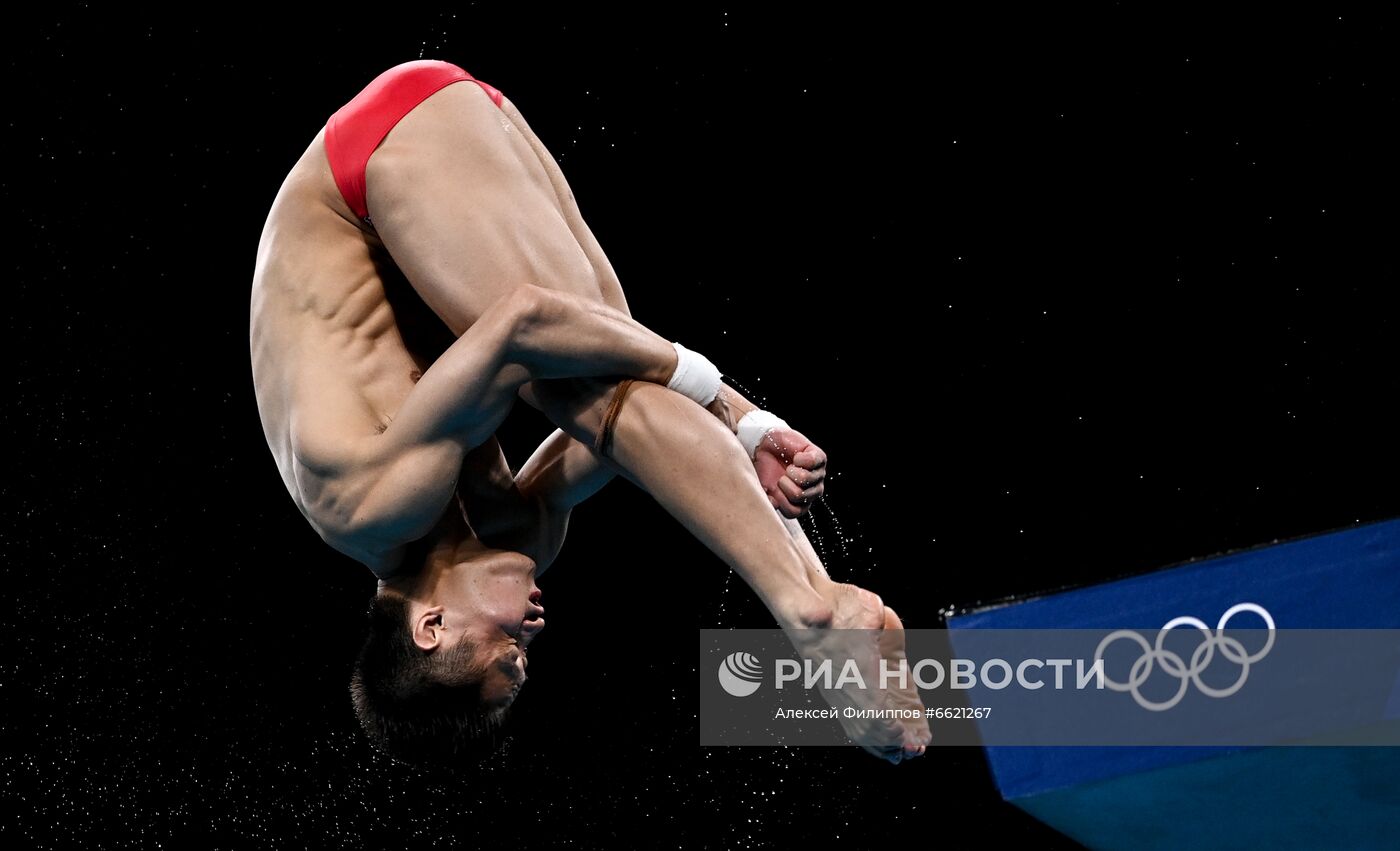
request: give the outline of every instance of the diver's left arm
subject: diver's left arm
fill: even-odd
[[[516,474],[515,486],[522,499],[530,506],[538,519],[526,552],[537,562],[537,573],[542,573],[557,556],[565,538],[572,508],[597,492],[616,475],[616,470],[598,457],[591,449],[557,428],[551,435],[544,440]]]
[[[519,552],[535,560],[540,573],[556,558],[564,540],[572,507],[595,493],[616,474],[590,450],[558,429],[539,446],[514,476],[495,437],[469,452],[463,462],[457,489],[473,532],[487,546]]]

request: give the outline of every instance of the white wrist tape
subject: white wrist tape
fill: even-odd
[[[737,437],[751,459],[755,457],[757,448],[765,436],[772,430],[776,428],[788,428],[788,424],[780,418],[769,412],[762,410],[753,410],[743,416],[737,424]]]
[[[672,342],[678,359],[675,371],[668,382],[667,387],[682,394],[703,406],[707,406],[715,399],[722,382],[721,372],[707,357],[688,349],[678,343]]]

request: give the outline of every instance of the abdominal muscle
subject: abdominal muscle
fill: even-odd
[[[265,436],[289,494],[314,528],[334,547],[355,557],[356,542],[347,538],[349,515],[369,481],[355,473],[427,364],[411,354],[402,337],[376,263],[375,251],[384,251],[372,234],[362,231],[336,189],[319,133],[287,176],[274,201],[259,242],[250,305],[250,346],[255,392]]]

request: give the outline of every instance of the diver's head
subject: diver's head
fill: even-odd
[[[502,722],[527,677],[527,647],[544,626],[539,590],[534,581],[535,562],[520,554],[486,548],[473,537],[434,547],[417,574],[383,582],[369,607],[369,631],[355,665],[351,683],[352,701],[361,726],[376,747],[408,763],[455,762],[485,757],[500,745]]]

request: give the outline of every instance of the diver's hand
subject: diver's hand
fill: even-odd
[[[814,501],[823,494],[827,459],[824,452],[799,432],[789,428],[775,428],[767,433],[759,443],[755,452],[754,463],[759,480],[775,509],[785,517],[796,518],[807,512]]]

